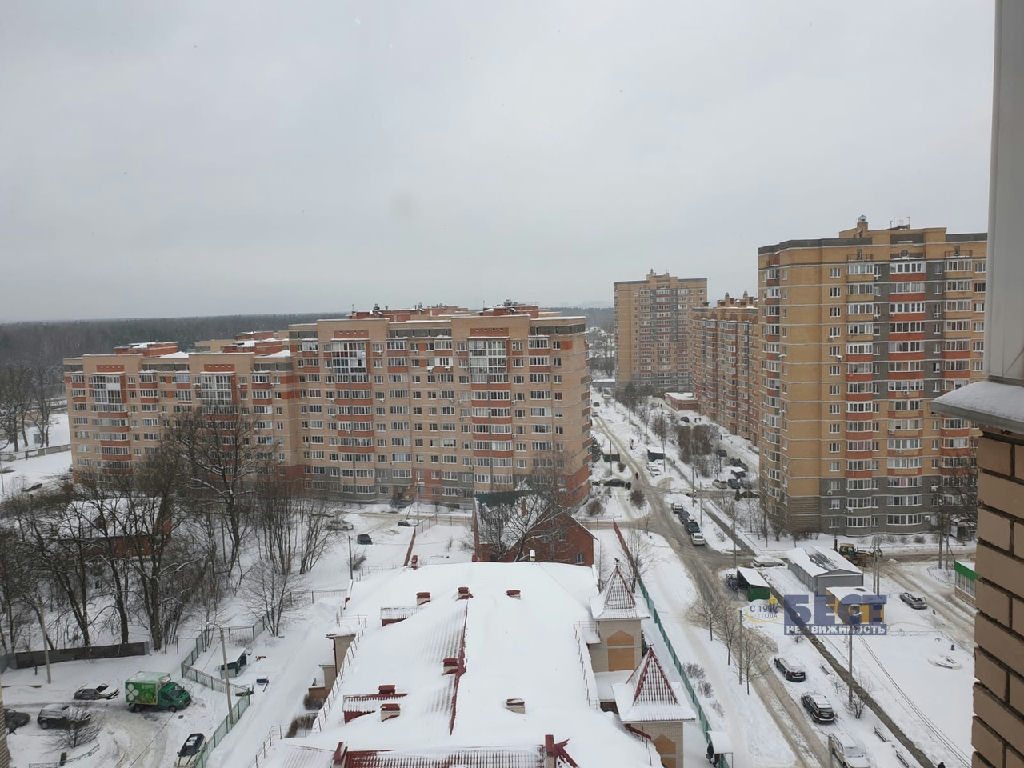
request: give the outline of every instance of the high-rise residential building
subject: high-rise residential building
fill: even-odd
[[[929,415],[928,401],[981,376],[986,288],[986,234],[950,234],[942,227],[912,228],[905,224],[873,230],[862,216],[853,228],[840,232],[838,238],[791,240],[758,249],[759,304],[762,322],[762,392],[761,479],[773,510],[792,528],[858,535],[876,532],[909,533],[931,529],[933,516],[962,508],[973,487],[975,434],[966,420]]]
[[[760,323],[756,299],[745,294],[739,299],[727,295],[715,303],[694,308],[690,342],[693,346],[693,384],[700,411],[730,432],[757,443],[760,430]]]
[[[199,343],[193,352],[180,351],[174,343],[141,343],[118,348],[112,353],[64,360],[74,471],[127,471],[158,447],[162,433],[180,415],[200,406],[227,407],[251,418],[252,438],[263,459],[275,461],[288,476],[303,479],[307,488],[355,500],[385,500],[399,497],[439,503],[468,503],[476,492],[512,489],[524,475],[557,476],[572,503],[580,502],[588,492],[590,409],[584,319],[509,302],[480,312],[448,307],[353,312],[349,317],[290,326],[286,332],[244,333],[234,339]]]
[[[689,337],[692,310],[706,301],[706,278],[676,278],[669,274],[657,274],[651,269],[644,280],[614,283],[614,297],[617,341],[616,385],[622,387],[630,383],[650,387],[658,391],[692,391],[691,369],[692,365]]]
[[[974,716],[972,728],[973,766],[984,768],[1007,768],[1024,765],[1024,354],[1024,303],[1020,300],[1024,280],[1024,219],[1020,214],[1024,199],[1024,102],[1018,97],[1024,77],[1024,4],[1010,0],[996,0],[994,102],[990,205],[989,300],[986,308],[985,367],[988,380],[974,383],[942,397],[931,405],[940,418],[968,419],[980,426],[984,434],[978,445],[979,539],[975,561],[976,585]]]

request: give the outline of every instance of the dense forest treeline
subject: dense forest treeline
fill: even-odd
[[[182,349],[189,349],[198,341],[215,338],[230,338],[241,332],[253,330],[281,330],[293,323],[308,322],[327,317],[344,317],[348,312],[341,311],[300,314],[262,314],[172,318],[153,318],[36,322],[0,324],[0,363],[25,362],[59,364],[62,358],[77,356],[86,353],[110,353],[115,346],[142,341],[176,341]],[[614,320],[614,310],[609,307],[590,308],[560,307],[559,309],[587,316],[588,325],[609,326]]]

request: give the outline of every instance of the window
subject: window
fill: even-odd
[[[841,276],[841,267],[830,267],[829,272],[829,277],[833,279],[840,278]]]

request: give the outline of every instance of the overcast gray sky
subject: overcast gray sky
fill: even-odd
[[[443,301],[476,306],[508,297],[550,304],[611,302],[613,280],[641,278],[650,267],[684,276],[708,276],[711,297],[756,287],[756,248],[788,238],[833,236],[863,212],[874,225],[908,215],[913,223],[973,232],[987,229],[993,15],[991,0],[610,2],[545,0],[420,2],[183,2],[6,0],[0,20],[0,320],[314,311]]]

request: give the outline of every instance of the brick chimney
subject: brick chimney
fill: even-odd
[[[506,595],[511,598],[516,599],[521,599],[521,591],[518,589],[506,589]]]
[[[384,684],[378,686],[378,695],[394,695],[397,687],[393,684]]]
[[[443,659],[443,674],[454,674],[457,672],[459,664],[457,657],[447,657]]]
[[[347,756],[348,748],[343,742],[339,742],[336,749],[333,754],[332,765],[335,768],[344,768],[347,762]]]
[[[557,750],[555,744],[553,734],[545,734],[544,757],[544,768],[556,768]]]
[[[385,721],[393,718],[397,718],[400,714],[400,705],[396,702],[386,702],[381,705],[380,714],[381,721]]]
[[[509,711],[520,714],[525,714],[526,708],[524,700],[522,698],[514,697],[505,699],[505,706]]]
[[[418,592],[416,595],[416,601],[418,607],[426,603],[430,602],[431,596],[429,591],[422,592]]]
[[[457,599],[461,600],[466,599],[472,598],[473,596],[470,592],[469,587],[465,586],[459,586],[458,589],[458,594]]]

